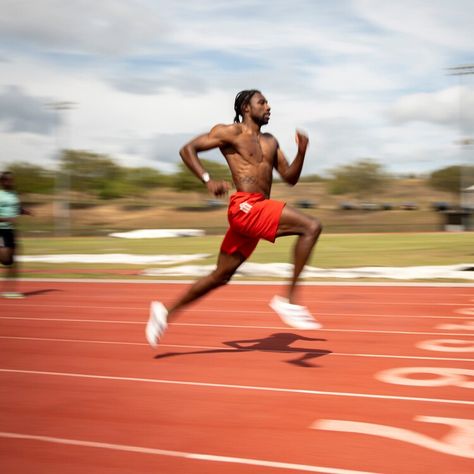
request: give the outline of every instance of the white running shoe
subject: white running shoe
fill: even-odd
[[[166,308],[162,303],[157,301],[153,301],[150,306],[150,314],[145,333],[148,343],[155,349],[158,345],[159,340],[167,327],[167,318],[168,312]]]
[[[269,304],[272,309],[278,314],[284,323],[291,327],[303,330],[312,330],[322,328],[321,324],[315,320],[306,307],[289,303],[288,299],[278,296],[274,296]]]
[[[8,299],[21,299],[25,298],[25,295],[23,293],[15,292],[3,292],[2,295],[3,298]]]

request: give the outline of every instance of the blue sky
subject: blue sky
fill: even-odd
[[[449,67],[474,63],[474,3],[469,0],[293,0],[188,1],[136,0],[78,0],[67,2],[60,0],[0,1],[0,167],[17,160],[53,167],[56,148],[62,146],[108,154],[124,165],[153,167],[172,172],[179,160],[178,149],[188,139],[211,128],[214,124],[232,122],[234,95],[241,89],[260,88],[272,105],[272,118],[266,130],[276,136],[290,161],[295,153],[294,128],[306,129],[311,139],[304,173],[324,173],[333,168],[364,158],[373,158],[395,173],[424,173],[472,159],[473,150],[463,150],[455,143],[461,137],[474,136],[474,76],[459,78],[446,74]],[[57,115],[47,104],[59,101],[73,102],[74,107]]]

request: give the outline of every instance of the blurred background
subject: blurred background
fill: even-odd
[[[276,180],[273,195],[321,218],[327,232],[469,231],[473,229],[474,185],[474,4],[468,0],[436,1],[339,0],[331,2],[300,0],[291,3],[279,0],[204,1],[118,0],[104,2],[45,0],[26,2],[0,0],[0,169],[13,171],[25,205],[33,209],[36,216],[21,223],[25,235],[105,235],[114,231],[148,228],[203,228],[210,234],[221,234],[227,226],[225,201],[210,198],[201,184],[181,165],[178,150],[187,140],[219,123],[232,123],[234,95],[242,89],[259,88],[272,105],[272,118],[266,130],[275,135],[290,161],[295,154],[294,129],[304,128],[311,138],[301,183],[293,189]],[[217,151],[202,155],[212,177],[229,179],[227,167]]]

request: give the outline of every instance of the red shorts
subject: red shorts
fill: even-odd
[[[252,254],[260,239],[264,239],[274,243],[282,211],[285,205],[284,202],[266,199],[264,195],[259,193],[236,192],[230,198],[228,210],[228,218],[230,226],[225,236],[221,246],[221,251],[228,254],[232,254],[238,252],[247,258]]]

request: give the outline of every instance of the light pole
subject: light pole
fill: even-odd
[[[458,142],[461,148],[460,179],[460,204],[461,212],[466,212],[466,223],[469,230],[470,226],[471,214],[474,209],[473,195],[474,191],[470,188],[474,188],[474,161],[472,158],[472,151],[474,148],[474,137],[472,129],[468,129],[464,114],[464,102],[463,98],[464,86],[464,79],[468,76],[474,75],[474,64],[470,64],[448,68],[449,74],[454,76],[458,76],[459,80],[459,124],[460,138]],[[468,166],[468,160],[470,160],[470,166]]]
[[[70,180],[70,176],[68,171],[61,172],[60,166],[60,162],[63,151],[67,148],[66,143],[68,137],[61,139],[61,114],[64,120],[66,111],[73,109],[76,104],[74,102],[62,101],[57,101],[46,104],[48,107],[54,110],[56,114],[55,121],[56,155],[57,153],[57,168],[55,184],[54,219],[54,233],[58,236],[66,236],[70,235],[70,211],[69,202]]]

